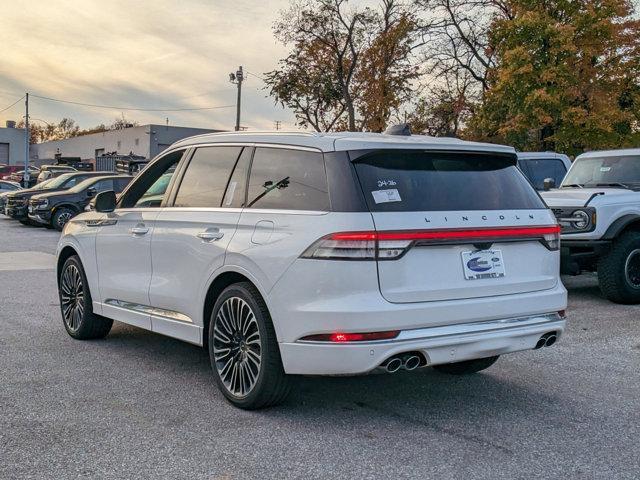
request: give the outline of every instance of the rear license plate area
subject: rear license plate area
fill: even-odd
[[[473,280],[491,278],[499,278],[505,276],[505,268],[501,250],[490,249],[486,250],[466,251],[462,252],[462,259],[464,276],[466,280]]]

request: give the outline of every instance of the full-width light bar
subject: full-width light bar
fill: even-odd
[[[345,260],[394,260],[400,258],[411,248],[415,246],[446,244],[470,244],[537,240],[550,250],[555,250],[559,249],[560,225],[555,225],[446,229],[383,231],[364,231],[340,232],[327,235],[314,243],[302,254],[302,258]]]

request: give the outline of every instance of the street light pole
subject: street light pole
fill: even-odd
[[[29,172],[29,148],[30,144],[29,121],[29,95],[28,91],[25,95],[25,160],[24,165],[23,186],[28,189],[30,177]]]
[[[241,94],[242,84],[244,77],[243,71],[243,67],[239,66],[238,70],[234,73],[230,73],[229,76],[231,83],[237,84],[237,92],[236,115],[236,120],[235,131],[241,131],[240,117],[241,119]]]

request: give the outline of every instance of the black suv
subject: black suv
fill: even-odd
[[[29,199],[33,196],[42,193],[66,190],[91,177],[100,176],[113,175],[113,172],[79,172],[77,173],[68,173],[42,183],[32,188],[18,191],[7,196],[5,210],[5,214],[25,224],[31,224],[31,220],[28,217],[28,207]]]
[[[101,176],[84,180],[68,190],[38,194],[31,197],[28,208],[28,217],[33,222],[61,230],[70,219],[82,212],[92,199],[99,193],[103,191],[113,191],[120,194],[133,177],[126,175],[112,175],[110,176]]]

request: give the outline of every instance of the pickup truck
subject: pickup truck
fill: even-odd
[[[561,269],[564,274],[578,275],[583,272],[597,272],[600,288],[606,298],[616,303],[631,304],[640,303],[640,149],[594,151],[578,155],[558,189],[541,192],[542,197],[554,213],[561,226]]]

